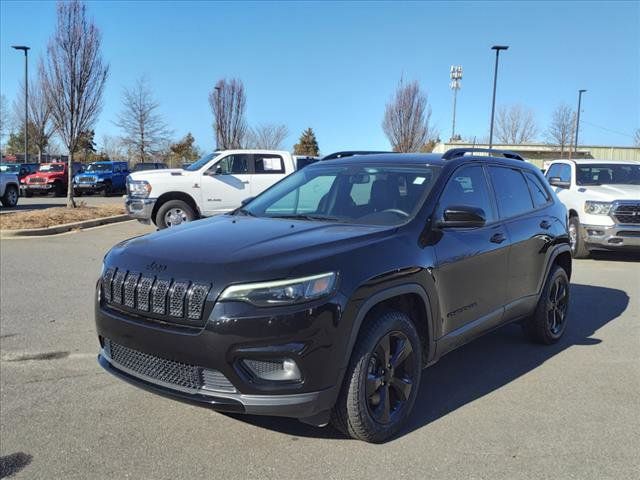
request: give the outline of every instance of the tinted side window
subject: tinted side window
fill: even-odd
[[[486,217],[487,223],[494,221],[495,219],[490,195],[483,169],[480,165],[462,167],[456,171],[449,180],[440,198],[438,210],[441,219],[445,208],[452,206],[471,206],[480,208],[484,210]]]
[[[501,218],[507,218],[525,213],[533,208],[531,196],[523,175],[519,170],[503,167],[489,166],[489,173],[492,181]]]
[[[277,155],[257,154],[253,155],[255,164],[255,174],[276,174],[285,172],[284,166],[284,162],[281,156]]]
[[[236,155],[230,155],[224,158],[213,167],[213,168],[217,169],[217,173],[222,174],[244,174],[248,173],[248,168],[249,162],[248,162],[250,155],[246,154],[238,154]]]
[[[546,173],[546,177],[549,178],[556,177],[560,178],[564,182],[571,182],[571,169],[570,165],[566,164],[562,164],[558,163],[559,164],[553,164]]]
[[[547,190],[544,186],[535,175],[529,172],[525,172],[525,178],[530,190],[534,205],[536,208],[547,204],[550,200],[550,196]]]

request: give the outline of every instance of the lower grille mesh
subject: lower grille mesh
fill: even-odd
[[[194,390],[204,389],[213,391],[236,392],[235,388],[221,372],[191,365],[164,359],[123,346],[108,339],[104,339],[104,349],[114,362],[137,375],[147,377],[151,381],[155,380],[183,388]]]

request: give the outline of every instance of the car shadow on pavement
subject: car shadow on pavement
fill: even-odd
[[[561,341],[554,345],[548,346],[531,343],[524,336],[518,323],[504,326],[444,356],[438,363],[424,370],[418,396],[408,425],[396,438],[417,430],[461,407],[496,390],[536,368],[571,346],[578,345],[588,346],[602,343],[599,339],[592,336],[601,328],[621,315],[628,308],[629,296],[623,290],[580,284],[571,284],[571,300],[567,330]],[[305,437],[343,439],[348,437],[330,427],[318,428],[306,425],[294,419],[243,415],[230,415],[237,419],[256,426],[294,436]]]
[[[634,251],[592,251],[590,257],[594,260],[601,260],[621,262],[640,262],[640,252]]]

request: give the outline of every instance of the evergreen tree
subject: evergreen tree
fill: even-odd
[[[6,153],[11,155],[24,154],[24,123],[22,123],[18,131],[10,133],[5,147]],[[37,147],[33,141],[33,139],[37,134],[36,126],[30,120],[28,123],[29,145],[28,155],[34,155],[38,153]]]
[[[294,145],[294,155],[319,156],[319,149],[317,140],[314,132],[312,128],[307,128],[301,135],[298,143]]]
[[[195,140],[192,134],[190,132],[179,141],[170,145],[171,156],[182,162],[191,162],[198,159],[200,153],[195,145]]]

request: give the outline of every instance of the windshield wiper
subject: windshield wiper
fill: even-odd
[[[240,215],[255,217],[255,215],[251,212],[248,210],[244,208],[239,208],[232,214],[236,215]]]
[[[338,217],[313,214],[290,214],[288,215],[276,215],[269,217],[272,218],[295,219],[305,220],[326,221],[341,221],[342,219]]]

